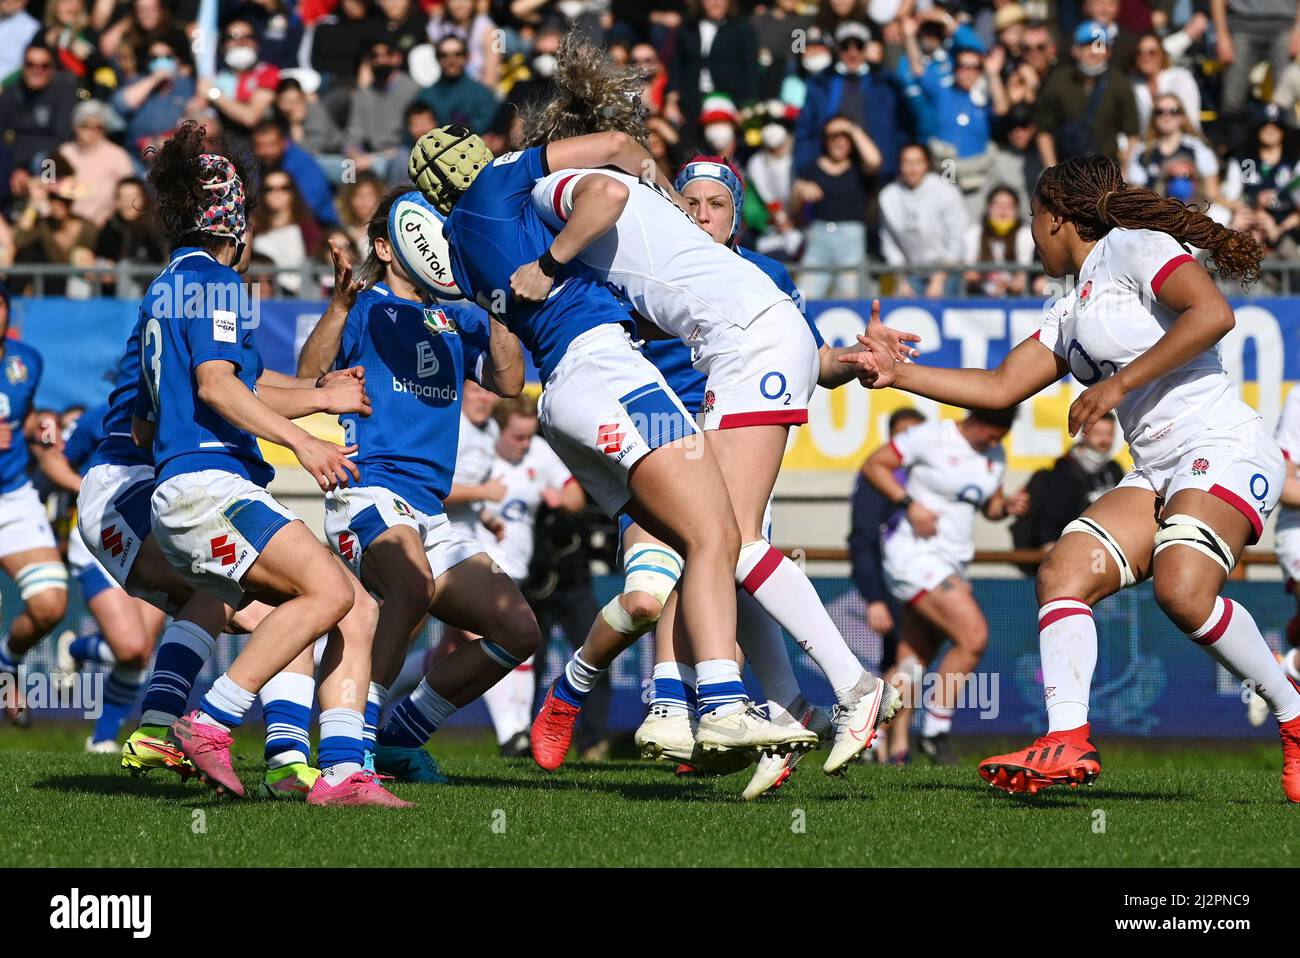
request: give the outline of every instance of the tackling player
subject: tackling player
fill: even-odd
[[[1266,701],[1279,723],[1283,754],[1282,788],[1290,802],[1300,802],[1300,690],[1284,675],[1248,610],[1219,594],[1245,546],[1257,539],[1283,488],[1286,472],[1281,451],[1225,371],[1216,344],[1235,324],[1232,311],[1207,271],[1182,246],[1187,242],[1208,251],[1218,275],[1248,282],[1257,276],[1262,251],[1252,236],[1223,227],[1179,202],[1125,183],[1115,162],[1100,155],[1064,161],[1042,173],[1033,194],[1032,234],[1048,275],[1075,275],[1078,283],[1050,307],[1040,330],[1010,352],[996,370],[946,369],[896,363],[878,320],[878,302],[861,353],[843,360],[876,369],[876,387],[890,385],[943,402],[970,408],[1005,408],[1021,402],[1070,373],[1086,388],[1070,407],[1068,426],[1074,436],[1114,409],[1130,446],[1135,468],[1066,528],[1038,571],[1039,629],[1049,731],[1024,750],[984,759],[979,772],[994,788],[1030,794],[1050,785],[1091,783],[1102,771],[1088,722],[1089,691],[1098,653],[1092,605],[1115,592],[1151,576],[1157,604],[1180,630]]]
[[[300,352],[298,373],[307,378],[340,367],[363,365],[372,384],[373,412],[369,417],[343,416],[340,420],[354,449],[358,482],[327,495],[325,528],[330,545],[381,601],[369,698],[372,722],[376,719],[401,668],[414,631],[428,614],[486,638],[462,645],[436,661],[414,691],[396,705],[377,737],[375,769],[403,780],[437,783],[447,780],[423,746],[446,718],[478,697],[531,656],[539,640],[536,620],[511,578],[499,572],[480,546],[451,525],[441,501],[450,489],[456,459],[463,383],[468,377],[499,393],[517,396],[524,383],[523,358],[518,342],[501,323],[469,305],[432,305],[396,260],[390,238],[390,212],[404,191],[394,191],[382,201],[367,225],[371,250],[354,279],[344,250],[331,244],[337,277],[331,303]]]

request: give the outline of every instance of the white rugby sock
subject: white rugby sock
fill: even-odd
[[[1285,674],[1295,681],[1300,683],[1300,648],[1292,648],[1283,659],[1282,666]]]
[[[1084,602],[1071,598],[1052,599],[1042,605],[1039,612],[1040,654],[1049,732],[1064,731],[1077,728],[1087,723],[1090,685],[1098,654],[1097,632],[1091,610]]]
[[[947,733],[951,731],[954,709],[938,706],[930,706],[925,709],[922,724],[921,735],[928,738]]]
[[[867,672],[848,646],[827,612],[810,580],[797,566],[764,539],[742,546],[735,579],[744,591],[752,595],[768,614],[781,625],[810,656],[829,681],[839,703],[846,704],[855,701],[860,693],[858,685]]]
[[[1223,597],[1217,597],[1211,614],[1205,623],[1188,636],[1236,677],[1252,684],[1253,690],[1267,702],[1280,723],[1300,717],[1300,692],[1288,681],[1250,614],[1244,607]]]
[[[762,607],[753,596],[743,590],[737,590],[737,641],[759,681],[769,702],[775,704],[781,712],[793,713],[795,704],[801,697],[800,689],[792,668],[781,627]],[[794,715],[794,721],[798,721],[801,715]]]

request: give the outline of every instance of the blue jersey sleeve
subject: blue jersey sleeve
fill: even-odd
[[[192,369],[196,369],[205,362],[216,360],[230,361],[238,371],[245,361],[245,352],[241,347],[242,334],[239,314],[234,310],[215,308],[210,305],[197,316],[187,317],[184,321],[185,334],[189,347]],[[222,278],[212,283],[229,283],[235,285],[223,301],[230,304],[239,303],[238,279]],[[215,298],[210,292],[209,303]]]
[[[344,369],[357,364],[357,357],[360,350],[363,336],[366,310],[362,304],[362,298],[358,297],[351,308],[345,320],[341,335],[339,351],[335,358],[334,369]]]
[[[486,316],[468,307],[460,307],[454,310],[455,320],[459,330],[462,345],[465,376],[481,384],[483,372],[486,364],[490,362],[490,328]]]
[[[108,407],[101,405],[87,410],[74,424],[65,441],[64,454],[70,465],[79,471],[98,445],[104,435],[103,420]]]

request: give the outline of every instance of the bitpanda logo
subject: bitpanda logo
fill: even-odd
[[[427,399],[433,399],[451,402],[457,401],[458,391],[454,385],[448,384],[439,386],[420,383],[410,380],[401,380],[394,378],[392,382],[392,390],[397,393],[406,393]]]

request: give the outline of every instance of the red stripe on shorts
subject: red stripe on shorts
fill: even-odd
[[[770,545],[768,550],[746,576],[740,587],[752,595],[759,589],[777,568],[784,556],[781,552]]]
[[[1252,544],[1261,536],[1263,527],[1263,521],[1255,508],[1234,492],[1218,484],[1214,484],[1209,488],[1208,492],[1226,502],[1235,508],[1247,518],[1253,528],[1253,536],[1250,540]]]

